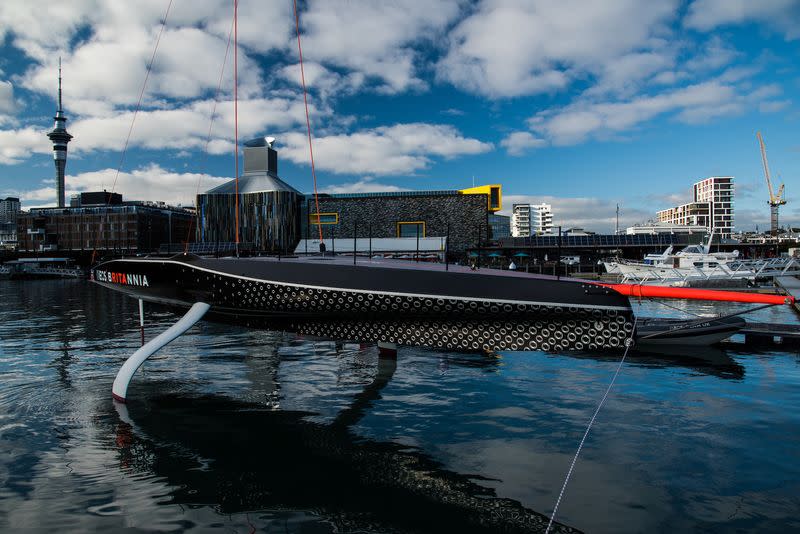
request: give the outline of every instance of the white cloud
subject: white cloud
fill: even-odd
[[[663,51],[637,52],[623,55],[609,60],[600,66],[599,78],[595,85],[586,91],[585,95],[598,95],[606,93],[631,93],[636,91],[645,80],[674,66],[676,60],[673,52],[668,50]]]
[[[717,79],[722,82],[731,83],[751,78],[757,74],[761,69],[755,66],[734,66],[736,67],[731,67],[722,72],[722,73]]]
[[[194,205],[199,183],[199,193],[217,186],[230,180],[230,178],[211,176],[207,174],[187,173],[179,173],[165,169],[158,165],[152,164],[132,171],[120,173],[116,183],[115,192],[122,193],[124,200],[164,201],[169,204]],[[74,175],[67,175],[65,179],[67,197],[81,192],[90,191],[111,190],[117,170],[108,168]],[[54,187],[46,185],[41,188],[16,192],[23,202],[26,208],[37,205],[43,201],[55,203],[56,192]],[[53,179],[44,179],[43,184],[51,184]]]
[[[395,185],[379,183],[375,181],[374,177],[366,176],[355,182],[351,182],[329,185],[321,189],[320,192],[335,194],[350,193],[383,192],[389,192],[408,191],[409,189],[403,188]]]
[[[718,36],[713,36],[702,45],[697,54],[681,64],[683,67],[691,71],[713,71],[731,63],[734,59],[740,55],[735,49],[727,44]]]
[[[634,224],[645,221],[654,216],[656,212],[636,207],[631,207],[620,201],[604,199],[593,197],[560,197],[545,195],[538,196],[528,195],[504,195],[503,202],[507,208],[502,213],[510,216],[512,205],[518,203],[529,204],[547,203],[552,205],[554,226],[562,226],[563,230],[574,227],[578,227],[601,233],[613,233],[616,225],[616,204],[620,203],[620,228],[623,229]]]
[[[304,54],[310,60],[348,68],[367,76],[380,79],[386,92],[396,92],[425,85],[417,73],[416,54],[412,45],[422,40],[433,41],[459,13],[459,4],[457,0],[443,0],[435,2],[424,0],[395,0],[391,2],[376,2],[369,0],[351,0],[347,2],[331,2],[324,0],[313,0],[300,16]]]
[[[19,0],[7,0],[0,4],[0,38],[10,35],[12,44],[33,59],[34,63],[20,79],[20,84],[27,89],[54,97],[58,56],[63,56],[66,108],[71,111],[91,115],[110,115],[119,107],[129,107],[136,103],[165,11],[165,3],[153,0],[138,2],[134,10],[124,0],[76,0],[48,7],[47,16],[42,16],[39,4]],[[200,0],[196,2],[175,2],[169,15],[145,94],[145,106],[161,107],[165,98],[208,98],[216,89],[231,24],[232,10],[230,2],[223,0]],[[283,2],[242,2],[239,9],[239,92],[245,99],[263,96],[265,85],[259,65],[251,56],[253,52],[263,53],[288,46],[293,20],[290,3]],[[223,88],[229,93],[232,86],[232,61],[229,56]]]
[[[341,74],[325,67],[319,63],[304,61],[303,68],[306,86],[310,90],[317,90],[324,99],[333,96],[340,96],[344,94],[350,94],[362,87],[365,82],[365,74],[358,72],[353,72],[346,74]],[[278,71],[280,77],[300,88],[302,84],[300,65],[296,63],[282,68]]]
[[[0,40],[5,40],[8,35],[13,36],[13,44],[31,57],[40,60],[45,59],[51,52],[68,48],[70,38],[81,27],[90,22],[90,14],[98,12],[98,0],[75,0],[68,2],[48,5],[47,13],[44,17],[41,4],[24,0],[6,0],[0,3]]]
[[[9,130],[0,130],[0,164],[16,164],[28,158],[32,153],[41,154],[52,154],[52,146],[45,134],[45,130],[39,130],[28,127],[28,128]]]
[[[129,146],[158,150],[196,150],[205,148],[211,113],[214,105],[213,101],[205,100],[172,109],[140,111],[134,125]],[[239,132],[242,139],[267,134],[275,135],[288,128],[294,128],[305,123],[305,112],[301,99],[271,98],[259,98],[239,102]],[[108,116],[102,116],[79,119],[69,124],[68,128],[74,139],[69,150],[74,153],[82,153],[100,150],[122,150],[131,125],[133,112],[128,111]],[[233,153],[234,112],[232,102],[224,101],[217,105],[209,150],[211,154]],[[24,159],[32,146],[50,148],[43,132],[37,132],[29,129],[20,136],[14,131],[0,131],[0,138],[6,141],[0,148],[0,162],[11,159],[17,160]],[[312,117],[326,117],[330,112],[310,106]]]
[[[433,157],[451,158],[463,155],[479,154],[492,150],[492,144],[464,137],[452,126],[420,123],[409,123],[364,130],[349,134],[330,135],[314,139],[314,152],[316,168],[338,173],[388,175],[409,174],[429,166]],[[296,163],[306,164],[309,160],[307,137],[300,133],[289,133],[284,136],[285,148],[280,151],[281,155]]]
[[[676,111],[678,120],[691,123],[717,116],[738,113],[743,109],[744,103],[742,98],[732,86],[715,81],[710,81],[650,96],[640,96],[628,101],[608,102],[593,102],[582,99],[561,109],[542,111],[529,120],[530,129],[560,145],[578,143],[589,137],[599,137],[617,134],[635,127],[657,116]]]
[[[695,29],[706,31],[725,25],[746,23],[750,21],[760,22],[770,29],[782,32],[787,40],[800,39],[800,4],[795,0],[761,0],[757,1],[743,0],[695,0],[690,6],[685,22],[686,26]]]
[[[439,77],[465,90],[493,97],[510,97],[551,91],[564,88],[574,79],[586,77],[586,73],[603,75],[605,65],[618,60],[617,70],[631,71],[620,58],[633,54],[627,61],[632,64],[642,59],[636,53],[648,53],[664,45],[658,36],[665,31],[665,25],[675,16],[677,1],[643,2],[636,0],[621,0],[613,2],[585,2],[578,0],[555,2],[543,0],[508,2],[485,0],[474,13],[461,22],[450,34],[450,47],[446,57],[439,62],[437,72]],[[611,76],[616,68],[611,66]]]
[[[791,105],[791,100],[786,99],[788,100],[770,101],[763,102],[759,104],[759,111],[763,113],[771,113],[783,110]]]
[[[507,150],[507,153],[513,156],[519,156],[525,153],[528,149],[539,148],[547,144],[545,140],[538,137],[536,137],[529,132],[518,131],[510,134],[499,143]]]
[[[115,107],[131,107],[137,103],[152,51],[154,35],[146,29],[131,28],[113,40],[94,39],[81,45],[62,58],[64,82],[65,108],[82,114],[105,115],[113,113]],[[217,87],[226,43],[220,38],[193,28],[183,28],[165,32],[144,95],[143,106],[159,106],[159,98],[185,99],[213,95]],[[22,84],[28,89],[55,97],[58,67],[56,58],[51,56],[46,61],[31,68],[22,79]],[[240,56],[240,92],[246,96],[260,93],[259,70],[256,63],[245,56]],[[232,85],[230,64],[222,87],[229,93]]]

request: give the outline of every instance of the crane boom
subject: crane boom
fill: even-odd
[[[769,193],[769,204],[776,204],[777,200],[774,194],[770,176],[766,153],[765,145],[762,137],[759,130],[757,133],[757,137],[759,142],[763,166],[764,168],[765,176],[768,187]]]

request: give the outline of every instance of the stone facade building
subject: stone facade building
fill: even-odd
[[[314,195],[301,193],[278,177],[278,153],[273,147],[274,138],[258,138],[244,143],[244,170],[237,184],[233,180],[197,196],[198,224],[197,241],[209,245],[235,242],[238,231],[239,241],[255,253],[287,253],[295,250],[301,239],[318,241],[309,247],[308,251],[318,251],[321,227],[324,239],[387,238],[445,237],[450,236],[449,250],[454,256],[491,238],[488,215],[502,209],[501,185],[486,185],[460,190],[383,192],[319,195],[319,214]]]
[[[418,191],[319,195],[319,216],[324,239],[361,237],[388,238],[403,237],[414,238],[419,230],[419,237],[443,237],[449,235],[449,249],[451,253],[458,254],[471,247],[477,246],[479,239],[483,242],[487,241],[488,221],[490,207],[485,193],[466,193],[454,191]],[[319,239],[319,231],[316,222],[316,209],[313,195],[306,195],[303,211],[303,237],[307,239]]]

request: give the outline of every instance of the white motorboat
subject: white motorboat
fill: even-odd
[[[619,274],[624,278],[633,278],[639,280],[680,280],[690,278],[737,278],[754,279],[757,272],[749,268],[742,268],[738,251],[728,252],[710,252],[713,233],[707,244],[690,245],[677,252],[673,252],[675,247],[670,246],[660,254],[647,254],[642,261],[636,261],[621,259],[604,263],[607,272]]]

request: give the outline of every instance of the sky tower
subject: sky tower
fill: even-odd
[[[61,208],[65,207],[65,169],[67,157],[67,146],[73,136],[68,133],[66,129],[66,123],[67,119],[63,112],[62,105],[61,74],[61,58],[59,58],[58,97],[58,107],[54,121],[54,129],[47,134],[53,144],[54,158],[56,173],[57,199],[58,207]]]

